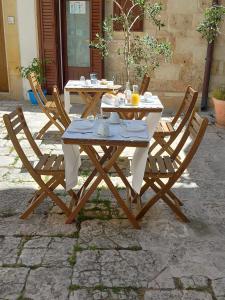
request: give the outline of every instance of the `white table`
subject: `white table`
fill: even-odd
[[[104,112],[117,112],[123,120],[124,119],[134,119],[132,118],[138,119],[142,119],[147,115],[152,112],[157,113],[162,113],[162,112],[164,108],[160,100],[157,96],[153,96],[151,102],[141,101],[140,102],[138,106],[134,106],[131,104],[124,104],[116,106],[112,104],[109,104],[105,103],[102,99],[101,106],[101,110]]]
[[[121,89],[122,85],[116,85],[110,86],[98,84],[92,85],[86,85],[81,82],[82,81],[76,80],[69,80],[66,85],[64,89],[64,102],[66,112],[69,113],[70,111],[71,106],[70,101],[70,93],[78,93],[83,101],[85,105],[85,109],[81,117],[83,118],[87,117],[90,113],[96,114],[96,108],[101,99],[101,98],[104,93],[117,92]]]

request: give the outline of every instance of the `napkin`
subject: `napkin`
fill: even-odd
[[[132,182],[132,186],[134,190],[138,193],[140,192],[143,180],[146,164],[148,156],[148,152],[150,144],[150,141],[157,127],[159,121],[161,117],[161,112],[156,113],[156,112],[152,113],[149,113],[146,119],[149,135],[149,146],[145,148],[136,148],[133,157],[131,164]]]
[[[75,145],[65,144],[63,142],[62,147],[64,153],[65,171],[66,187],[66,191],[68,191],[70,190],[77,184],[78,180],[78,171],[81,165],[80,151],[78,145]]]

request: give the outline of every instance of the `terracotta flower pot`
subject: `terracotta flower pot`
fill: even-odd
[[[215,112],[216,122],[216,126],[220,127],[225,128],[225,100],[220,100],[213,97],[212,99],[214,104]]]

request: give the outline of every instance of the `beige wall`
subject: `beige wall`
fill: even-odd
[[[6,50],[7,62],[9,82],[9,93],[0,93],[0,99],[19,99],[23,97],[22,86],[22,81],[20,76],[16,67],[20,65],[19,39],[18,38],[17,13],[16,0],[1,0],[3,5],[3,10],[4,26],[5,34]],[[15,24],[8,24],[7,19],[8,16],[15,16]]]
[[[196,28],[203,16],[204,9],[213,2],[209,0],[163,0],[164,9],[161,16],[166,26],[157,32],[153,25],[145,21],[144,26],[144,32],[154,35],[159,38],[163,38],[171,42],[173,49],[173,57],[170,63],[163,64],[156,71],[150,83],[150,90],[155,93],[159,94],[166,107],[173,107],[178,105],[183,94],[185,87],[190,84],[201,93],[204,71],[205,59],[207,47],[207,43],[201,39],[200,34],[196,32]],[[210,89],[214,88],[218,84],[225,83],[225,53],[224,49],[225,41],[225,36],[221,35],[217,40],[215,49],[214,60]],[[106,69],[106,76],[110,78],[113,74],[121,71],[121,65],[118,60],[118,55],[114,52],[122,37],[121,33],[114,33],[115,40],[111,48],[112,54],[106,61],[105,67]],[[112,0],[106,0],[106,15],[112,14]],[[223,32],[225,32],[225,26],[223,23]],[[223,0],[220,2],[225,5],[225,1]]]

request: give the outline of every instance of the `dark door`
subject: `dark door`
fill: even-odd
[[[96,72],[99,78],[103,76],[103,62],[100,56],[96,51],[89,48],[89,44],[97,32],[102,30],[101,29],[103,14],[103,1],[95,0],[77,1],[62,0],[62,38],[63,58],[64,84],[70,79],[78,79],[82,76],[89,77],[90,72]]]

